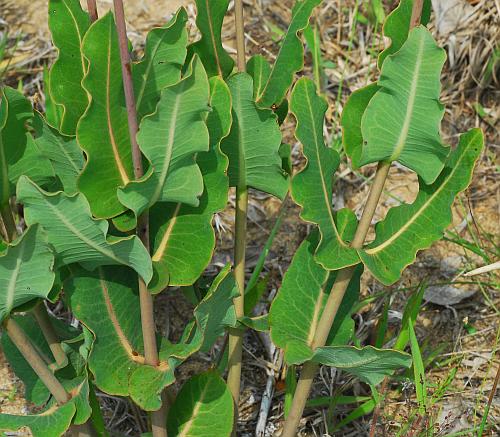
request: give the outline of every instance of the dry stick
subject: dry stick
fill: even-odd
[[[5,329],[9,337],[38,376],[59,404],[63,404],[69,400],[70,396],[62,385],[49,369],[46,364],[34,348],[29,339],[17,323],[13,319],[9,318],[4,323]]]
[[[128,44],[123,4],[123,0],[113,0],[119,43],[123,82],[127,111],[135,180],[143,177],[142,155],[138,145],[136,137],[138,129],[136,106],[131,73],[131,65]],[[157,366],[159,362],[156,338],[153,305],[153,298],[143,279],[139,275],[138,279],[143,339],[145,355],[145,363],[152,366]],[[166,422],[166,408],[164,402],[160,409],[151,413],[152,431],[154,437],[167,437]],[[149,221],[148,212],[144,212],[138,219],[136,231],[137,235],[149,252],[150,248],[149,241]]]
[[[244,316],[245,265],[246,233],[247,219],[248,193],[246,185],[237,185],[236,190],[235,233],[234,260],[234,269],[236,282],[240,291],[240,295],[234,299],[236,316],[239,318]],[[227,384],[232,394],[237,409],[238,409],[240,389],[242,358],[242,347],[244,331],[238,328],[231,328],[229,334],[228,359],[228,371]],[[244,30],[243,7],[242,0],[235,0],[234,6],[235,10],[236,43],[237,49],[237,66],[239,71],[245,71],[245,53]]]
[[[89,14],[92,23],[98,19],[98,14],[97,9],[96,0],[87,0],[87,6]]]
[[[350,266],[339,271],[331,290],[326,304],[316,330],[314,338],[311,346],[312,350],[324,346],[341,302],[354,272],[356,266]],[[318,364],[310,361],[304,364],[296,389],[289,415],[285,422],[282,437],[293,437],[295,433],[304,409],[312,384],[313,380],[318,368]],[[364,209],[351,246],[355,249],[360,249],[363,245],[387,178],[390,167],[390,162],[380,162]],[[409,28],[411,29],[419,24],[422,11],[423,0],[414,0]]]

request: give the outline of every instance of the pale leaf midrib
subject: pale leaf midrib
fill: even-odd
[[[166,146],[165,157],[155,190],[152,196],[151,204],[155,203],[160,198],[168,173],[172,157],[175,138],[177,128],[178,116],[187,78],[181,84],[180,88],[177,92],[171,114],[171,117],[169,127],[169,133]]]
[[[338,241],[340,245],[346,247],[346,245],[340,237],[334,220],[332,211],[331,206],[331,199],[329,199],[327,186],[326,185],[325,177],[319,153],[319,149],[321,146],[316,130],[314,127],[314,116],[311,101],[308,93],[306,88],[305,94],[307,102],[307,105],[311,121],[312,130],[314,138],[315,150],[316,157],[318,165],[322,189],[323,195],[325,201],[325,205],[327,210],[330,223]],[[325,147],[324,145],[321,147]]]
[[[310,325],[308,334],[306,342],[309,347],[312,347],[314,338],[321,313],[323,305],[323,299],[325,295],[324,288],[324,284],[320,289],[315,305],[312,319]],[[327,278],[325,281],[326,282]]]
[[[220,63],[219,55],[215,39],[215,36],[212,24],[211,17],[211,9],[209,4],[209,0],[205,0],[206,9],[207,13],[209,30],[211,41],[214,48],[214,54],[218,71],[221,78],[223,77],[223,75]]]
[[[133,355],[133,349],[121,326],[119,322],[112,303],[110,298],[106,281],[103,272],[101,268],[99,268],[99,279],[101,287],[103,297],[108,315],[120,343],[123,348],[132,360],[138,358]]]
[[[414,109],[417,96],[417,91],[420,78],[420,74],[423,63],[423,53],[425,40],[422,36],[419,41],[419,45],[418,47],[414,70],[412,76],[414,80],[412,81],[408,97],[404,121],[402,126],[401,131],[392,154],[389,160],[394,161],[398,159],[405,145],[407,140]]]
[[[191,417],[188,422],[186,422],[184,426],[178,435],[178,437],[184,437],[188,436],[188,434],[194,423],[194,422],[205,399],[206,393],[208,389],[208,383],[203,389],[198,398],[192,412]]]
[[[7,288],[6,303],[6,314],[10,313],[13,307],[14,299],[16,288],[17,281],[19,276],[20,270],[25,249],[25,241],[21,241],[19,248],[19,253],[16,260],[16,266],[12,272],[10,280]]]
[[[381,244],[373,248],[367,249],[366,248],[365,253],[372,256],[383,250],[404,233],[425,211],[430,203],[432,203],[435,199],[454,176],[466,154],[467,150],[473,142],[477,134],[475,134],[470,140],[468,145],[464,147],[464,150],[460,157],[455,164],[452,170],[439,187],[408,221],[395,233],[388,239]]]
[[[73,13],[73,12],[69,7],[67,4],[67,1],[63,1],[63,3],[65,7],[70,15],[75,27],[78,37],[79,42],[80,40],[80,47],[82,44],[82,40],[83,40],[76,18]],[[83,54],[80,49],[80,59],[82,67],[82,72],[85,73],[86,69],[85,62]]]
[[[153,63],[154,57],[155,57],[160,46],[163,42],[167,35],[166,30],[169,30],[172,26],[166,28],[161,37],[156,44],[151,52],[151,56],[148,60],[145,72],[143,76],[143,80],[138,94],[136,100],[136,109],[140,108],[144,94],[146,86]]]
[[[76,173],[79,173],[81,169],[79,167],[76,163],[76,162],[71,156],[68,152],[66,148],[61,141],[57,138],[56,138],[55,142],[56,142],[58,147],[63,154],[74,169]],[[49,129],[51,128],[46,127]]]
[[[115,256],[113,252],[105,249],[98,244],[94,242],[79,231],[59,210],[59,209],[46,200],[42,193],[40,193],[40,197],[43,201],[53,212],[72,234],[90,247],[109,258],[121,264],[129,265],[122,260]]]
[[[108,31],[107,63],[106,86],[106,117],[108,129],[109,136],[112,150],[115,162],[121,178],[124,185],[128,184],[129,180],[130,180],[121,159],[115,137],[114,136],[114,132],[111,120],[110,105],[111,107],[110,98],[110,92],[111,70],[111,49],[112,45],[111,38],[112,33],[111,28],[112,24],[112,20],[110,20],[110,27]]]
[[[261,100],[265,93],[275,73],[275,69],[276,63],[275,64],[271,70],[271,72],[265,85],[260,94],[257,98],[256,100]],[[298,16],[307,3],[307,0],[304,0],[297,11],[296,12],[292,17],[290,24],[292,24],[294,17]],[[278,60],[281,53],[281,51],[285,46],[285,42],[287,35],[288,37],[288,31],[283,41],[283,43],[280,49],[276,58],[276,62]],[[297,37],[296,31],[294,37]]]
[[[67,10],[71,18],[74,23],[76,31],[78,36],[78,40],[80,41],[80,48],[82,45],[82,40],[83,40],[76,18],[71,10],[67,4],[64,0],[62,3]],[[62,113],[60,123],[61,130],[64,124],[67,113],[67,105],[61,102],[58,102],[56,97],[55,99],[52,93],[50,91],[50,96],[54,102],[56,106],[60,106],[62,109]],[[87,67],[86,69],[84,57],[82,50],[80,50],[80,61],[82,65],[82,70],[84,76],[87,71]],[[59,59],[53,64],[55,65]],[[60,52],[59,48],[57,52]]]
[[[159,245],[152,258],[152,262],[158,262],[162,259],[167,248],[170,237],[173,229],[178,217],[178,214],[182,204],[178,203],[175,209],[172,217]]]

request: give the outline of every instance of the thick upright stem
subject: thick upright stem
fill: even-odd
[[[62,348],[59,340],[43,302],[40,302],[33,310],[33,314],[40,327],[45,338],[51,350],[57,365],[62,366],[67,361],[66,355]]]
[[[312,345],[313,350],[324,345],[326,341],[341,302],[356,267],[350,266],[339,271],[331,290],[326,304],[316,330]],[[390,169],[390,162],[380,162],[361,218],[352,243],[353,248],[358,249],[362,247],[367,235]],[[296,389],[289,415],[285,422],[282,437],[290,437],[294,436],[306,403],[318,365],[310,361],[304,364]],[[423,4],[423,0],[414,0],[409,28],[410,30],[420,23]]]
[[[235,278],[241,295],[234,299],[236,316],[241,318],[244,314],[245,267],[246,233],[247,220],[248,192],[246,186],[237,186],[236,191],[235,232],[234,259]],[[230,329],[229,336],[228,355],[228,372],[227,383],[233,397],[237,409],[238,408],[240,391],[242,358],[242,348],[244,331],[238,328]],[[242,0],[235,0],[234,6],[235,10],[235,22],[237,57],[237,66],[239,71],[245,71],[246,67],[244,32],[244,28],[243,5]]]
[[[355,266],[350,266],[339,271],[333,285],[315,333],[312,344],[313,350],[324,345],[328,337],[332,325],[347,288],[355,270]],[[282,437],[293,437],[303,412],[312,384],[313,380],[318,368],[318,364],[310,361],[304,364],[296,389],[289,415],[285,422]],[[370,190],[369,196],[352,243],[353,248],[361,248],[368,232],[370,225],[372,219],[381,195],[390,167],[390,162],[383,162],[379,164],[375,178]]]
[[[130,137],[135,178],[140,179],[144,173],[142,162],[142,155],[136,139],[138,128],[136,106],[131,71],[131,67],[123,4],[122,0],[113,0],[119,43],[123,83],[127,109],[129,133]],[[157,366],[159,362],[156,338],[153,305],[153,298],[143,279],[139,275],[138,279],[140,302],[142,330],[146,365]],[[152,425],[152,432],[154,437],[167,437],[166,422],[166,408],[164,403],[159,410],[151,413]],[[146,212],[139,217],[136,232],[138,236],[149,251],[149,220],[148,213]]]
[[[96,0],[87,0],[87,7],[91,21],[93,22],[97,20],[98,18],[98,14],[97,9]]]
[[[51,393],[59,404],[63,404],[70,399],[69,395],[61,384],[49,369],[44,361],[37,352],[24,332],[16,322],[13,319],[9,318],[4,322],[5,329],[9,337],[40,379]]]
[[[243,0],[235,0],[234,4],[235,14],[235,24],[236,38],[237,60],[237,66],[239,71],[245,71],[246,67],[245,43],[244,30],[244,23]]]
[[[234,262],[235,266],[234,269],[236,282],[240,291],[240,295],[234,301],[236,315],[238,318],[244,316],[245,265],[246,239],[248,194],[246,187],[237,187],[236,193],[235,230]],[[242,356],[242,347],[244,331],[237,328],[230,329],[228,352],[228,374],[227,383],[235,401],[236,405],[238,405],[240,389]]]

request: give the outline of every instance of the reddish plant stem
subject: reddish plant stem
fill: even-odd
[[[89,14],[92,23],[98,19],[98,14],[97,9],[96,0],[87,0],[87,6]]]
[[[383,381],[379,394],[380,394],[380,402],[376,406],[373,413],[372,417],[372,421],[369,433],[369,437],[375,437],[376,435],[377,424],[379,415],[382,408],[382,402],[384,402],[385,396],[385,394],[387,387],[389,379],[387,376]]]
[[[129,54],[123,0],[113,0],[119,43],[123,84],[126,103],[135,179],[140,179],[144,173],[142,162],[142,155],[137,140],[138,124],[131,69],[131,63]],[[145,363],[156,367],[159,363],[154,317],[153,298],[143,279],[139,275],[138,279],[140,302],[142,331],[145,355]],[[151,413],[152,433],[154,437],[167,437],[166,422],[166,407],[164,402],[160,409]],[[136,233],[148,251],[150,250],[149,237],[149,220],[148,213],[144,212],[138,219]]]

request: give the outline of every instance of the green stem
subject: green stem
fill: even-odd
[[[331,290],[321,317],[316,330],[312,345],[312,350],[325,345],[327,338],[343,297],[355,270],[355,266],[350,266],[339,271]],[[380,162],[361,218],[352,243],[353,248],[358,249],[363,246],[388,175],[390,167],[390,162]],[[303,412],[313,381],[319,365],[311,361],[305,363],[297,387],[288,418],[285,422],[282,437],[293,437]],[[409,30],[419,24],[424,0],[414,0]]]
[[[29,339],[19,325],[13,320],[13,319],[9,318],[4,322],[5,329],[9,337],[26,360],[59,404],[63,404],[69,400],[70,396],[62,385],[48,367],[31,343]]]
[[[311,348],[314,350],[318,347],[324,346],[336,315],[353,274],[355,270],[356,266],[350,266],[339,271],[331,290],[321,317],[317,327]],[[291,406],[289,414],[285,422],[282,437],[293,437],[301,417],[315,376],[318,368],[318,364],[314,362],[310,361],[304,364]],[[362,247],[367,234],[384,186],[390,167],[390,162],[383,162],[379,164],[375,178],[370,190],[369,196],[352,243],[352,248],[358,248]]]
[[[239,288],[240,294],[234,301],[236,317],[240,318],[244,316],[245,265],[246,235],[248,197],[248,193],[246,188],[237,187],[236,194],[235,240],[234,253],[234,271],[236,282]],[[229,333],[228,354],[228,371],[227,384],[233,396],[236,406],[238,406],[240,389],[242,358],[242,346],[244,330],[239,328],[232,328]]]
[[[235,231],[234,262],[234,269],[236,282],[240,291],[240,295],[234,299],[235,311],[237,317],[242,317],[244,313],[245,268],[246,230],[247,222],[248,192],[246,186],[237,186],[236,192]],[[242,347],[244,331],[237,328],[233,328],[229,330],[228,363],[228,371],[227,384],[232,394],[237,410],[238,410],[241,377],[242,355]],[[237,57],[237,65],[239,71],[245,71],[246,66],[244,32],[243,4],[241,0],[235,0],[235,22]]]
[[[62,366],[67,362],[67,358],[65,353],[62,348],[58,337],[55,331],[51,321],[44,304],[42,300],[33,310],[33,314],[40,327],[45,338],[53,355],[57,365]]]

